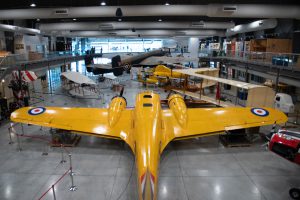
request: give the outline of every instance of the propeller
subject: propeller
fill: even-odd
[[[122,85],[122,88],[120,92],[119,97],[123,97],[124,89],[124,85]]]
[[[123,98],[125,101],[127,106],[127,101],[125,97],[123,96],[124,92],[124,87],[125,89],[124,85],[121,85],[120,83],[121,88],[122,87],[120,91],[119,95],[117,95],[113,97],[112,98],[111,100],[118,97]]]

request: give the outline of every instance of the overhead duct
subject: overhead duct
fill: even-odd
[[[119,30],[114,32],[106,31],[74,31],[70,32],[68,31],[64,31],[56,32],[55,34],[59,36],[74,37],[108,37],[112,36],[123,37],[138,37],[139,35],[142,37],[155,37],[153,36],[162,37],[182,36],[191,37],[200,37],[206,36],[204,37],[221,36],[225,36],[225,31],[207,30],[185,30],[187,31],[178,30],[136,30],[136,32],[132,32],[132,30]]]
[[[125,17],[152,16],[199,16],[218,17],[241,18],[293,18],[300,19],[300,5],[278,5],[256,4],[237,4],[233,5],[219,4],[209,4],[207,5],[171,5],[167,6],[163,5],[146,5],[124,6],[104,6],[82,7],[73,7],[53,9],[49,8],[16,9],[1,10],[0,15],[0,20],[21,19],[32,19],[67,18],[77,18],[100,17],[115,17],[116,11],[118,8],[122,9],[122,16]],[[54,11],[59,9],[68,9],[67,14],[59,15],[54,14]]]
[[[277,25],[277,20],[275,19],[266,19],[264,20],[260,20],[252,22],[248,24],[246,24],[238,25],[233,28],[227,29],[226,34],[226,36],[231,36],[239,33],[243,33],[257,31],[262,30],[275,28]]]
[[[224,29],[233,28],[235,24],[232,22],[209,22],[202,21],[198,22],[107,22],[103,23],[99,22],[81,22],[59,23],[53,23],[39,24],[39,29],[43,31],[64,30],[78,30],[76,31],[85,30],[91,31],[96,30],[121,30],[128,29],[133,27],[137,30],[138,29],[178,29],[178,27],[185,30],[192,29]]]
[[[39,34],[41,33],[40,30],[36,29],[26,28],[17,26],[2,24],[0,24],[0,30],[3,31],[8,31],[21,33],[28,34]]]

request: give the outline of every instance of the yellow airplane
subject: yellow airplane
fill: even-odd
[[[164,65],[157,65],[154,69],[152,73],[149,77],[144,80],[141,78],[138,80],[141,82],[150,83],[154,84],[159,82],[159,77],[162,78],[180,78],[184,79],[187,75],[182,74],[178,72],[175,72],[169,68]],[[160,81],[166,82],[167,80],[168,79],[163,79]]]
[[[136,100],[136,105],[134,109],[126,109],[126,100],[122,97],[117,97],[113,98],[108,108],[80,108],[58,107],[25,107],[17,110],[11,114],[11,121],[68,130],[76,133],[115,139],[123,140],[128,144],[135,155],[136,160],[138,192],[140,200],[157,200],[159,166],[160,156],[167,144],[171,141],[212,135],[221,133],[225,130],[230,130],[268,125],[276,123],[279,124],[287,121],[286,115],[280,111],[270,108],[194,108],[188,109],[185,104],[183,98],[179,95],[173,95],[168,99],[169,109],[162,110],[159,95],[150,91],[138,93]]]

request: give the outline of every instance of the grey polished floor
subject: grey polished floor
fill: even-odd
[[[204,138],[172,142],[162,154],[160,167],[158,200],[165,200],[286,200],[290,199],[288,193],[290,187],[300,186],[300,167],[264,149],[263,142],[259,136],[255,136],[251,147],[225,148],[219,141],[217,136]],[[55,187],[56,196],[57,200],[132,200],[137,199],[134,157],[127,146],[122,142],[86,136],[82,136],[80,143],[74,148],[68,148],[72,155],[73,169],[76,174],[74,178],[74,183],[79,189],[73,192],[69,191],[71,180],[69,175],[65,176]],[[61,164],[61,148],[50,148],[45,142],[29,138],[20,138],[22,151],[18,151],[18,145],[16,136],[12,134],[13,144],[9,144],[8,123],[0,125],[0,200],[25,200],[38,199],[68,169],[70,163],[65,152],[64,157],[68,162]],[[115,94],[109,89],[104,89],[104,99],[79,99],[63,95],[58,83],[54,88],[55,95],[33,94],[38,99],[45,100],[35,104],[46,106],[70,106],[105,107]],[[139,84],[128,80],[122,80],[126,85],[125,96],[128,102],[128,106],[134,106],[135,93],[146,89]],[[24,125],[24,134],[50,138],[49,129]],[[51,200],[53,197],[51,191],[43,198]],[[162,98],[167,94],[154,87],[155,91],[161,93]],[[16,131],[21,134],[21,126],[16,126]],[[270,126],[260,130],[266,132],[270,130]],[[41,155],[47,150],[48,155]]]

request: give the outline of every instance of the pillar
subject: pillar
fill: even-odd
[[[190,57],[194,58],[198,58],[199,56],[198,57],[199,51],[199,38],[189,38],[188,45],[188,50],[190,54]],[[193,62],[193,65],[194,67],[198,67],[198,63],[197,62]]]

